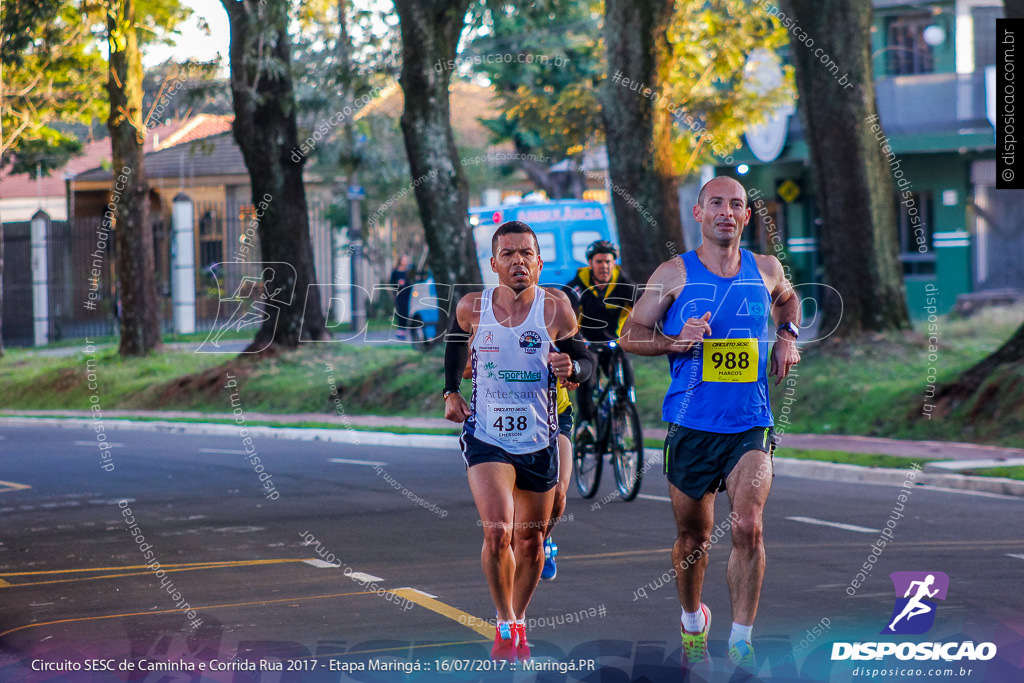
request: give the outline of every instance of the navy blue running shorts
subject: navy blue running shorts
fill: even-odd
[[[664,447],[665,473],[670,483],[691,498],[700,499],[710,490],[717,492],[726,490],[726,479],[746,452],[758,449],[772,456],[775,446],[775,435],[772,427],[755,427],[741,433],[725,434],[702,431],[671,424]]]
[[[553,439],[546,448],[531,453],[521,454],[512,454],[499,447],[482,441],[464,430],[460,438],[460,444],[467,469],[475,465],[488,462],[498,462],[510,464],[516,469],[516,486],[519,490],[542,493],[551,489],[557,484],[559,476],[559,464],[557,439]]]

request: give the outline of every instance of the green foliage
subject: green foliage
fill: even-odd
[[[495,86],[502,112],[496,118],[483,121],[492,133],[495,142],[513,141],[518,149],[556,161],[567,159],[580,162],[584,152],[603,141],[603,130],[596,93],[605,73],[600,37],[601,5],[590,0],[545,0],[529,3],[514,3],[497,0],[482,0],[471,8],[475,37],[458,59],[464,70],[483,75]]]
[[[4,75],[0,85],[0,167],[12,165],[21,157],[14,172],[41,169],[46,173],[64,163],[77,150],[74,137],[63,130],[60,125],[73,123],[88,124],[102,113],[103,91],[95,86],[105,79],[104,61],[94,43],[88,24],[80,16],[84,3],[74,0],[5,0],[0,6],[0,55]]]
[[[76,138],[54,128],[44,127],[38,132],[37,137],[22,140],[18,146],[17,153],[13,158],[10,171],[13,174],[27,173],[32,174],[49,175],[52,171],[62,167],[73,157],[81,152],[82,145]]]
[[[759,5],[742,0],[677,0],[675,13],[669,33],[671,55],[670,66],[663,93],[677,110],[676,144],[673,153],[677,174],[687,176],[704,164],[727,155],[742,145],[741,136],[747,127],[761,123],[780,104],[793,101],[795,90],[792,67],[785,67],[783,83],[760,94],[743,69],[750,54],[759,48],[776,53],[788,44],[788,36],[784,28]]]
[[[216,72],[220,65],[215,62],[197,62],[189,61],[179,64],[169,60],[165,63],[146,69],[143,80],[143,108],[147,125],[154,126],[168,119],[185,119],[195,113],[203,113],[223,115],[233,113],[228,79],[217,78]]]
[[[477,35],[459,59],[472,66],[472,72],[486,76],[497,89],[503,113],[485,123],[497,141],[513,141],[520,150],[542,155],[556,161],[564,159],[579,161],[585,151],[602,142],[603,128],[597,89],[606,76],[601,34],[602,3],[589,0],[547,0],[527,4],[482,0],[472,9]],[[668,33],[669,50],[667,75],[654,103],[676,111],[674,162],[678,175],[685,176],[717,157],[725,157],[742,144],[741,135],[749,125],[763,122],[776,106],[794,98],[793,71],[786,66],[782,85],[758,94],[743,73],[748,56],[758,47],[776,53],[788,44],[786,30],[760,7],[745,0],[677,0],[673,21]],[[512,55],[512,61],[486,62],[483,57]],[[533,64],[520,63],[519,56],[534,56]],[[637,94],[638,107],[644,100]]]

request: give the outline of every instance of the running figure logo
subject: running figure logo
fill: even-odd
[[[934,624],[936,604],[932,599],[945,600],[949,584],[949,576],[943,572],[934,571],[930,572],[895,572],[889,575],[893,583],[896,596],[894,608],[888,626],[880,633],[885,634],[922,634],[928,631]]]
[[[289,305],[293,298],[296,276],[295,270],[289,263],[259,263],[225,262],[210,270],[217,284],[219,302],[216,321],[208,337],[197,349],[196,353],[239,353],[238,349],[229,350],[222,347],[224,335],[229,332],[251,333],[253,337],[263,324],[270,319],[276,327],[281,307]],[[251,273],[254,265],[259,268],[259,276],[243,273],[243,268]],[[237,283],[233,288],[224,286],[233,282]],[[252,353],[258,353],[262,349],[248,350]],[[231,296],[224,296],[225,291],[231,291]]]

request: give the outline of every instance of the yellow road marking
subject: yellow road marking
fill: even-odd
[[[161,565],[161,568],[199,567],[216,566],[232,567],[241,566],[250,566],[264,564],[299,562],[305,562],[311,558],[301,559],[283,558],[281,559],[234,561],[205,562],[195,563],[185,563]],[[0,573],[0,577],[45,575],[84,572],[147,569],[152,565],[128,565],[130,566],[68,569],[27,572]]]
[[[477,632],[486,638],[493,637],[495,627],[485,621],[458,609],[450,606],[411,588],[401,588],[390,592],[455,621]]]
[[[33,488],[29,485],[16,483],[12,482],[4,481],[0,481],[0,492],[6,492],[18,490],[23,490]]]
[[[148,564],[117,567],[86,568],[24,572],[0,573],[0,588],[38,585],[92,580],[149,574],[152,569]],[[493,632],[493,625],[468,613],[453,607],[412,588],[399,588],[389,592],[459,623],[469,628],[489,640]],[[304,558],[267,560],[235,561],[165,565],[159,566],[167,572],[305,562]],[[8,634],[31,627],[134,616],[174,613],[182,610],[175,609],[102,616],[74,618],[26,625],[0,633],[0,638]],[[373,594],[377,591],[364,591],[360,592],[335,594],[303,598],[291,598],[195,607],[195,610],[270,604],[274,603]],[[26,576],[49,576],[57,574],[86,573],[100,571],[118,571],[122,573],[77,578],[59,579],[13,584],[6,581],[1,577]],[[123,572],[142,568],[147,571],[127,573]],[[402,648],[390,648],[363,652],[367,653]],[[488,641],[463,641],[469,643]]]
[[[64,579],[57,579],[42,581],[17,583],[13,584],[5,582],[6,586],[0,584],[0,588],[5,587],[13,587],[34,586],[54,584],[79,582],[113,578],[117,578],[133,576],[142,576],[151,574],[153,570],[145,571],[122,573]],[[180,572],[207,569],[223,568],[230,565],[204,565],[202,566],[195,566],[172,569],[167,569],[166,573]],[[161,565],[160,570],[164,570]]]
[[[83,622],[119,618],[124,617],[145,616],[181,612],[181,609],[164,610],[86,617],[81,617],[29,624],[14,628],[0,633],[0,638],[23,629],[67,623]],[[362,591],[358,592],[330,594],[315,596],[299,597],[213,605],[191,607],[193,611],[235,607],[241,607],[258,605],[262,606],[275,603],[290,602],[362,595],[371,595],[377,593],[374,591]]]

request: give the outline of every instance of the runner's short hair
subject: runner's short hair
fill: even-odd
[[[492,255],[497,256],[497,250],[498,238],[503,235],[510,234],[528,234],[532,236],[537,254],[540,252],[538,239],[533,229],[527,224],[521,221],[514,220],[503,223],[494,233],[492,237]]]

